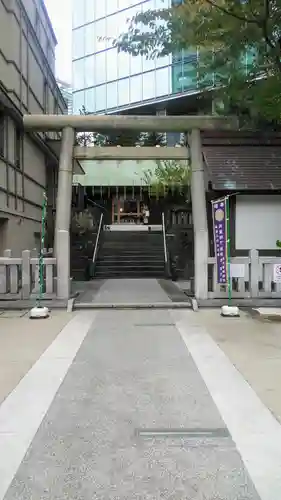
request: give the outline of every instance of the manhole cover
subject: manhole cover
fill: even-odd
[[[136,429],[135,434],[140,437],[174,437],[201,438],[210,438],[231,437],[227,429],[227,428],[208,429],[192,428],[180,428],[176,429],[170,428],[172,429]]]

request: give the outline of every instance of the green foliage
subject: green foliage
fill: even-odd
[[[250,115],[255,119],[260,117],[279,122],[281,113],[281,0],[184,0],[181,5],[167,9],[150,10],[136,15],[128,24],[128,31],[112,42],[119,50],[136,55],[142,54],[149,58],[163,57],[168,54],[195,53],[198,48],[201,56],[195,61],[199,83],[203,87],[211,87],[215,89],[220,99],[224,101],[224,113],[235,108],[241,113],[245,110],[250,110]]]
[[[276,246],[277,248],[281,248],[281,241],[279,240],[276,241]]]
[[[100,146],[116,146],[118,145],[126,147],[135,146],[152,146],[159,145],[164,146],[166,142],[165,134],[155,133],[148,133],[136,131],[115,131],[113,130],[109,133],[100,133],[92,132],[78,133],[76,137],[76,142],[81,146],[87,146],[91,145]],[[86,115],[90,114],[86,109],[84,105],[80,111],[80,115]]]
[[[102,134],[93,132],[83,132],[81,133],[77,133],[76,136],[76,143],[80,146],[88,146],[94,144],[97,146],[104,146],[106,142],[106,136]],[[80,115],[87,115],[89,114],[86,109],[83,105],[80,111]]]
[[[190,169],[189,165],[186,161],[178,162],[174,160],[159,160],[154,171],[150,169],[144,172],[143,181],[149,188],[151,195],[165,195],[168,191],[172,192],[180,192],[183,194],[189,195],[190,178]]]

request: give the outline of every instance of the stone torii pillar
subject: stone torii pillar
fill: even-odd
[[[81,115],[77,116],[63,115],[24,115],[23,122],[26,130],[47,131],[63,131],[59,170],[59,180],[57,201],[56,224],[55,236],[56,240],[55,246],[56,250],[58,283],[57,290],[58,297],[65,299],[70,296],[70,225],[71,209],[73,152],[75,157],[77,148],[73,151],[75,132],[118,130],[134,130],[152,132],[178,132],[189,131],[188,139],[191,162],[191,185],[195,256],[195,295],[197,299],[206,299],[208,295],[208,256],[209,248],[203,162],[200,135],[200,130],[231,130],[238,128],[238,121],[236,117],[203,116],[194,115],[188,116],[131,116]],[[81,159],[89,159],[96,154],[93,148],[85,149]],[[138,148],[136,155],[136,159],[149,154],[144,148]],[[112,147],[110,152],[104,152],[104,158],[112,158],[115,154],[120,157]],[[129,153],[130,159],[134,156]],[[151,155],[155,160],[155,155]],[[173,153],[170,158],[174,157]]]
[[[209,245],[206,198],[204,176],[204,167],[202,153],[200,129],[192,129],[188,135],[188,140],[190,152],[191,164],[191,188],[192,210],[194,241],[194,276],[195,298],[203,300],[208,299],[208,267]]]
[[[68,299],[70,295],[70,235],[71,213],[72,187],[73,165],[73,151],[75,139],[75,130],[71,127],[65,127],[62,131],[62,139],[59,164],[57,197],[56,206],[55,237],[55,254],[57,262],[57,297],[60,299]]]

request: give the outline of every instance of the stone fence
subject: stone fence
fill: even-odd
[[[39,292],[39,257],[31,257],[31,252],[28,250],[23,251],[21,257],[12,257],[11,250],[6,250],[3,257],[0,257],[0,299],[27,299],[37,297]],[[44,279],[43,298],[48,299],[56,298],[56,259],[52,257],[44,257],[43,262],[43,275]]]
[[[242,257],[235,257],[231,258],[231,272],[232,278],[231,282],[232,288],[232,297],[239,299],[281,299],[281,274],[280,277],[280,283],[274,272],[274,266],[280,264],[281,267],[281,257],[269,257],[261,256],[257,250],[251,250],[248,256]],[[227,286],[217,284],[217,276],[216,259],[212,257],[208,259],[208,299],[220,299],[227,298],[228,294]]]
[[[260,255],[257,250],[251,250],[248,256],[242,257],[231,257],[231,264],[232,278],[231,282],[233,299],[242,299],[241,302],[251,299],[281,299],[281,274],[280,281],[276,278],[274,271],[274,265],[281,265],[281,257],[267,257]],[[6,250],[3,257],[0,257],[0,299],[27,299],[37,297],[39,292],[39,258],[32,256],[30,250],[23,251],[21,257],[12,257],[11,250]],[[56,298],[56,283],[57,279],[56,270],[56,258],[45,256],[43,260],[43,275],[44,279],[43,298],[48,299]],[[227,299],[228,293],[227,286],[217,284],[217,277],[216,260],[213,256],[208,258],[208,299]]]

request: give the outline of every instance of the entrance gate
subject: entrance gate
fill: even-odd
[[[195,298],[205,300],[208,296],[208,232],[206,208],[204,169],[202,154],[200,130],[229,129],[238,128],[237,119],[232,117],[202,116],[108,116],[81,115],[77,116],[65,115],[24,115],[23,122],[26,130],[40,132],[62,131],[59,165],[58,188],[56,208],[55,235],[55,252],[57,263],[57,297],[66,300],[70,295],[70,233],[73,157],[79,160],[96,159],[135,159],[139,160],[148,159],[189,159],[191,171],[191,191],[194,234],[194,246]],[[188,148],[154,147],[100,147],[75,147],[75,132],[104,132],[117,129],[144,132],[178,132],[187,134]]]

